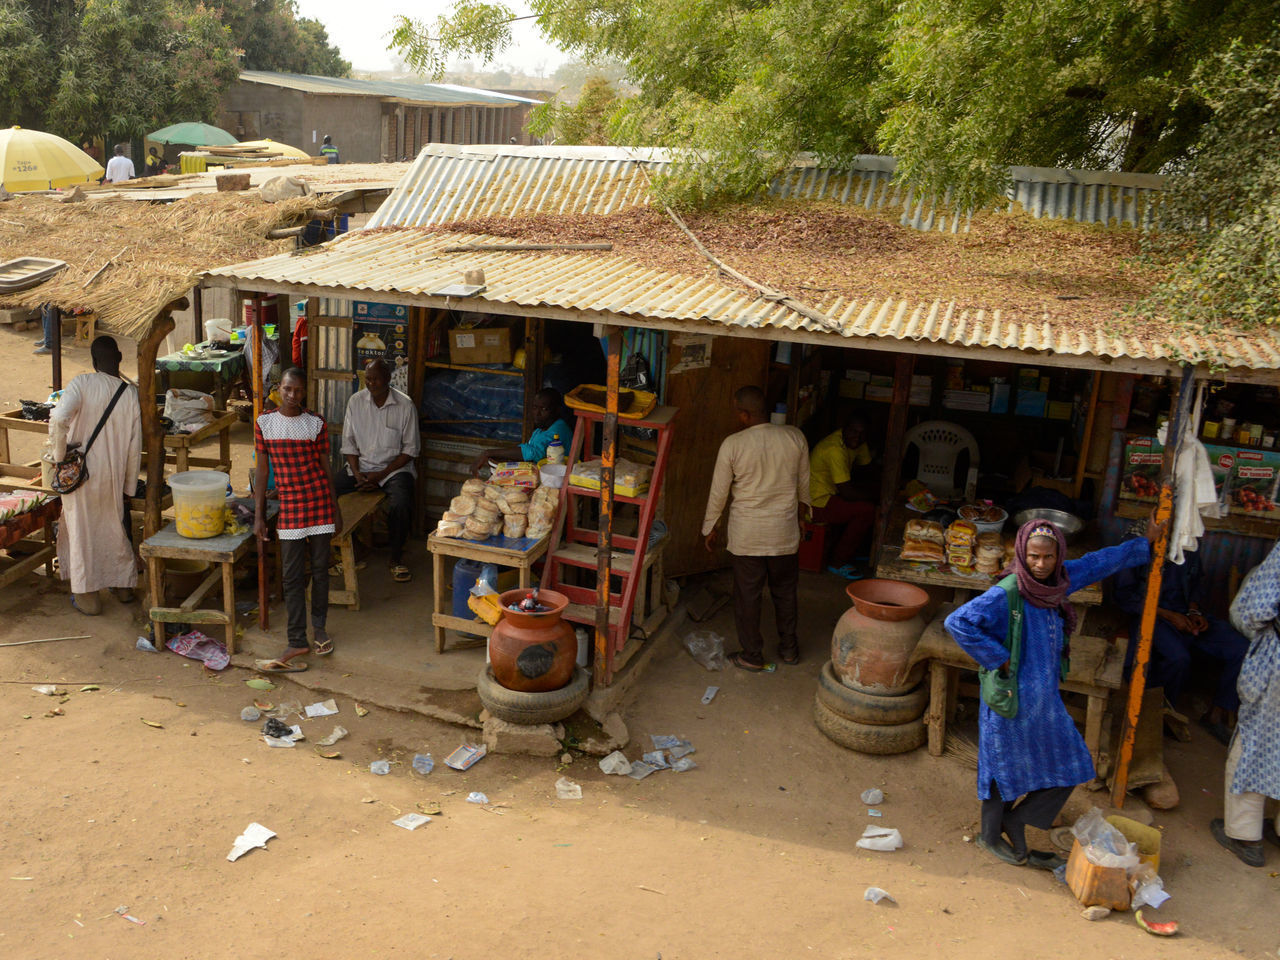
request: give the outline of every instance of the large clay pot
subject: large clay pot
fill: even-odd
[[[577,642],[574,629],[560,618],[570,602],[563,594],[550,590],[539,590],[538,599],[548,610],[537,613],[524,613],[511,610],[509,606],[522,600],[528,593],[528,589],[513,589],[500,594],[500,600],[505,613],[494,628],[489,643],[489,654],[494,678],[501,686],[511,690],[526,692],[543,692],[557,690],[567,685],[573,676],[577,658]]]
[[[854,604],[839,620],[833,633],[831,650],[832,668],[842,683],[854,689],[877,695],[894,696],[906,693],[918,684],[924,674],[924,664],[918,664],[908,671],[907,663],[926,625],[921,613],[930,598],[925,590],[913,585],[893,580],[872,579],[850,583],[846,590]]]

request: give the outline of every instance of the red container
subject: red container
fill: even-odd
[[[489,654],[494,679],[504,688],[522,692],[543,692],[557,690],[567,685],[573,677],[577,654],[577,641],[573,627],[561,619],[569,601],[566,596],[551,590],[539,590],[538,599],[548,610],[536,613],[514,611],[509,607],[528,596],[529,589],[519,588],[503,592],[499,597],[504,614],[493,630],[489,643]]]
[[[850,583],[846,589],[854,604],[839,620],[833,632],[831,652],[833,671],[846,686],[868,693],[884,696],[896,696],[910,691],[923,678],[924,664],[908,668],[908,662],[926,624],[920,613],[930,600],[927,592],[917,586],[892,580],[872,579]]]
[[[810,572],[822,572],[825,553],[825,544],[827,525],[822,523],[804,523],[802,530],[802,536],[798,553],[798,564],[800,570]]]

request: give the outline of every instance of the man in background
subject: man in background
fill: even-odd
[[[879,486],[871,452],[866,441],[868,433],[866,420],[854,415],[841,428],[827,436],[814,447],[810,459],[810,491],[814,522],[823,523],[841,532],[831,553],[829,571],[852,581],[864,575],[852,562],[868,548],[875,517]]]
[[[62,577],[71,581],[73,607],[88,616],[101,614],[100,590],[105,587],[121,602],[132,602],[138,574],[133,549],[126,533],[126,499],[136,492],[141,460],[141,419],[137,389],[120,376],[121,353],[111,336],[98,336],[91,344],[90,353],[95,372],[80,374],[70,381],[49,418],[54,460],[64,460],[68,446],[77,443],[82,452],[98,429],[86,456],[87,478],[76,490],[62,496],[63,511],[58,530],[58,550]]]
[[[332,143],[331,136],[326,134],[323,138],[320,152],[322,156],[326,157],[329,164],[336,164],[340,162],[338,148]]]
[[[415,463],[420,447],[417,413],[412,401],[406,394],[390,387],[391,368],[384,359],[373,359],[365,366],[365,388],[356,392],[347,403],[343,424],[341,449],[347,468],[336,476],[335,485],[338,496],[355,491],[382,491],[388,498],[387,518],[392,578],[398,582],[409,582],[412,574],[403,561],[404,548],[411,529],[416,472]]]
[[[735,407],[740,429],[723,441],[719,449],[701,533],[708,552],[715,549],[718,525],[728,497],[732,494],[727,527],[727,544],[734,576],[734,608],[736,629],[742,649],[728,658],[738,668],[759,673],[766,668],[760,624],[762,591],[767,583],[774,604],[779,658],[787,664],[798,664],[800,655],[797,632],[797,593],[801,511],[808,511],[810,482],[807,443],[798,428],[769,423],[763,390],[748,385],[735,393]]]
[[[123,144],[117,144],[114,149],[114,155],[107,163],[104,180],[113,183],[128,181],[136,176],[135,169],[131,159],[125,156],[125,149]]]

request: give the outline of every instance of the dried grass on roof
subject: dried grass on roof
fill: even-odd
[[[888,216],[828,201],[777,200],[725,206],[685,217],[690,230],[721,260],[755,280],[811,303],[835,297],[866,301],[891,297],[915,302],[952,301],[962,308],[999,310],[1006,318],[1032,322],[1051,318],[1055,323],[1093,329],[1113,323],[1123,310],[1143,297],[1158,277],[1158,267],[1137,262],[1140,240],[1135,231],[1035,220],[1020,214],[988,214],[975,218],[970,233],[957,235],[923,232],[904,227]],[[496,235],[529,242],[613,242],[614,250],[601,256],[622,256],[653,268],[688,275],[713,276],[717,271],[658,208],[635,207],[611,215],[541,214],[525,217],[485,217],[444,224],[439,230]],[[1126,318],[1129,333],[1142,333]]]
[[[100,329],[134,339],[144,338],[162,307],[189,292],[204,269],[275,254],[292,246],[293,240],[267,240],[267,231],[309,217],[317,203],[317,197],[297,198],[273,204],[262,201],[255,192],[195,195],[172,203],[139,203],[119,199],[64,204],[49,196],[17,197],[0,205],[0,261],[29,255],[64,260],[69,266],[47,282],[18,293],[0,294],[0,305],[34,307],[51,302],[65,311],[80,308],[96,311]],[[116,261],[86,286],[91,277],[114,256]]]

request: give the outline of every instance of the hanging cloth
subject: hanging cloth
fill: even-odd
[[[1181,426],[1182,436],[1177,448],[1173,470],[1174,494],[1174,507],[1168,547],[1167,560],[1177,565],[1185,563],[1185,552],[1198,550],[1198,541],[1205,531],[1203,517],[1220,517],[1225,515],[1225,509],[1219,502],[1207,450],[1197,437],[1196,425],[1199,424],[1206,384],[1202,381],[1198,386],[1192,413]],[[1158,438],[1165,447],[1178,439],[1168,437],[1168,422],[1158,430]]]

